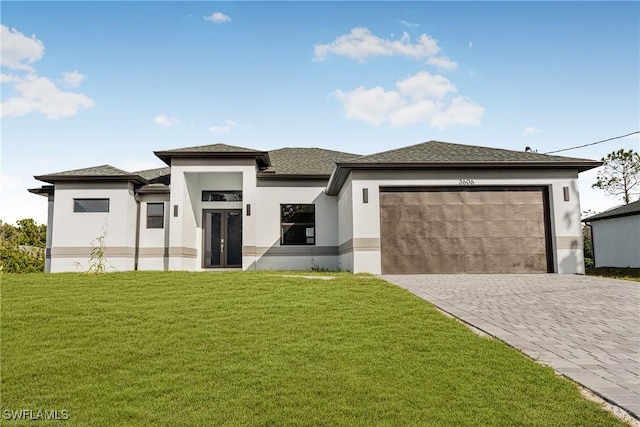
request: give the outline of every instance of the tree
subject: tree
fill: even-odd
[[[604,162],[603,169],[597,174],[597,182],[591,187],[602,189],[608,194],[614,196],[622,195],[625,204],[629,204],[632,200],[632,196],[638,194],[640,187],[640,155],[632,150],[625,151],[624,148],[609,154],[601,160]]]
[[[44,270],[44,255],[46,244],[46,225],[37,225],[33,219],[22,219],[17,222],[17,227],[0,221],[0,271],[7,273],[39,272]]]

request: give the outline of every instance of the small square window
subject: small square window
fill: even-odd
[[[160,228],[160,229],[164,227],[164,203],[147,203],[147,228]]]
[[[281,245],[315,245],[315,205],[311,204],[281,204]]]

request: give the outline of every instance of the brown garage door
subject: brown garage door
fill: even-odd
[[[380,201],[382,274],[460,273],[545,273],[551,271],[548,245],[547,192],[546,188],[519,188],[466,187],[462,188],[381,188]]]

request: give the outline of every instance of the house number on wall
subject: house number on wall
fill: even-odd
[[[470,179],[459,179],[459,185],[464,186],[470,186],[475,184],[474,180]]]

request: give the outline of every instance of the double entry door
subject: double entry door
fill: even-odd
[[[242,267],[242,210],[236,209],[231,209],[217,210],[203,210],[204,253],[203,268],[237,268]]]

